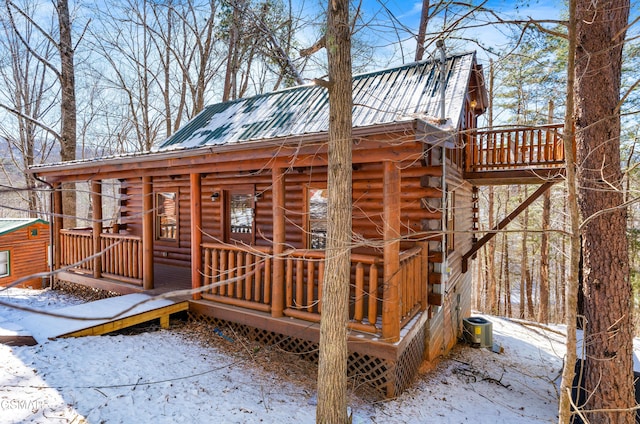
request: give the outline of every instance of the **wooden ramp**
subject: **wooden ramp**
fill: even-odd
[[[137,293],[105,299],[51,311],[53,315],[31,314],[18,323],[24,328],[40,343],[51,339],[67,337],[95,336],[105,334],[157,319],[161,320],[160,325],[164,328],[168,328],[170,315],[189,309],[189,301],[175,301],[167,299],[156,299],[146,294]]]

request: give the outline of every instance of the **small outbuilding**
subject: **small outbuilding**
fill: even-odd
[[[49,260],[50,230],[49,223],[41,219],[31,218],[0,218],[0,286],[7,286],[19,282],[18,287],[42,288],[42,277],[27,278],[30,276],[47,271],[49,266]]]

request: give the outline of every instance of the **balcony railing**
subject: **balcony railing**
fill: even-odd
[[[521,127],[491,130],[480,130],[469,134],[466,138],[466,163],[465,168],[466,172],[475,172],[503,170],[562,167],[565,159],[562,135],[562,124],[553,124],[534,127]]]

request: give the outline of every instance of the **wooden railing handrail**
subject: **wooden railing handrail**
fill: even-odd
[[[284,252],[284,257],[292,257],[304,259],[321,260],[326,260],[326,250],[300,249],[292,249]],[[378,265],[383,263],[382,257],[378,256],[351,253],[351,262],[357,262],[369,265],[373,264]]]
[[[92,231],[89,227],[89,229],[61,229],[60,232],[62,234],[67,234],[71,235],[84,236],[91,237],[92,233]]]
[[[471,134],[480,134],[501,133],[521,131],[530,130],[543,130],[564,129],[564,124],[557,124],[525,125],[506,125],[498,127],[488,128],[483,128],[475,129],[470,131]]]
[[[141,241],[141,237],[139,236],[132,235],[128,234],[120,234],[106,233],[102,233],[101,232],[100,237],[104,239],[126,240],[139,241]]]
[[[254,252],[266,254],[272,254],[272,247],[259,246],[237,245],[227,244],[223,243],[209,242],[203,242],[201,245],[202,248],[211,249],[215,249],[228,250],[236,252],[245,252],[252,253]]]
[[[565,161],[563,145],[564,141],[562,136],[563,124],[546,124],[544,125],[516,125],[497,128],[474,129],[464,133],[465,153],[465,171],[469,173],[478,173],[503,170],[514,171],[539,168],[549,170],[563,167]]]

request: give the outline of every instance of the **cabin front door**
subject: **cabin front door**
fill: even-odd
[[[231,243],[240,243],[249,245],[253,245],[255,241],[255,194],[253,186],[237,186],[226,191],[225,214],[225,226],[226,242]]]

